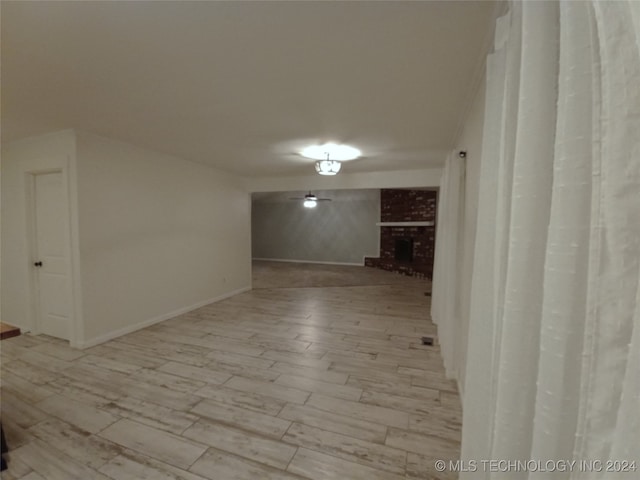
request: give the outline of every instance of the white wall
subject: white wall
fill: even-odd
[[[302,192],[293,192],[275,196],[255,197],[252,208],[252,253],[254,258],[260,258],[337,263],[364,264],[364,256],[378,257],[379,251],[379,229],[376,225],[380,218],[380,191],[376,189],[356,190],[313,191],[319,197],[331,198],[332,202],[319,202],[316,208],[311,209],[303,207],[302,202],[287,200],[289,196],[302,196]]]
[[[70,208],[70,229],[69,236],[72,244],[70,249],[72,270],[78,273],[77,240],[77,211],[75,207],[75,134],[70,130],[25,139],[2,146],[1,213],[1,309],[0,314],[2,321],[19,327],[24,331],[32,331],[35,327],[35,312],[33,306],[33,293],[34,281],[32,264],[34,260],[30,245],[33,234],[29,220],[29,174],[57,170],[62,171]],[[80,300],[76,295],[71,309],[74,322],[79,320],[81,314],[78,310]]]
[[[357,189],[390,188],[439,187],[442,172],[442,168],[428,168],[416,170],[398,170],[394,171],[350,173],[341,171],[337,176],[321,176],[314,173],[306,176],[260,177],[250,177],[245,179],[245,188],[251,192],[279,192],[301,190]]]
[[[477,93],[469,110],[463,127],[456,143],[458,149],[467,151],[467,156],[465,160],[464,197],[461,239],[458,254],[462,260],[459,290],[459,344],[458,348],[459,358],[457,381],[461,392],[464,386],[470,310],[469,309],[470,301],[472,272],[474,261],[474,249],[477,224],[479,186],[485,101],[485,82],[484,79],[478,87]]]
[[[78,193],[85,345],[93,344],[249,288],[251,283],[250,244],[250,197],[243,189],[238,178],[205,166],[85,133],[79,133],[77,138],[78,154]]]

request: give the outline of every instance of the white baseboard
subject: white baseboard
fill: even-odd
[[[252,258],[252,260],[263,261],[281,262],[296,263],[321,264],[332,265],[355,266],[364,266],[364,262],[362,263],[337,262],[323,261],[302,260],[290,259],[265,258]]]
[[[251,286],[247,286],[221,295],[217,297],[198,302],[192,305],[134,324],[122,328],[85,341],[78,342],[74,347],[81,349],[89,348],[113,339],[170,319],[182,314],[189,312],[209,304],[214,303],[239,294],[251,290]]]

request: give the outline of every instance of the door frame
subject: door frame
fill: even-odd
[[[45,161],[39,161],[37,166],[33,165],[23,171],[26,199],[26,228],[25,237],[28,254],[27,263],[29,287],[28,323],[33,334],[41,334],[40,296],[40,290],[37,270],[33,266],[37,256],[36,219],[36,199],[35,180],[37,175],[53,173],[60,173],[62,177],[63,189],[67,206],[68,226],[68,237],[67,252],[69,260],[69,286],[70,290],[69,321],[69,342],[71,347],[78,347],[81,342],[82,328],[80,311],[79,276],[79,259],[77,219],[77,194],[74,183],[70,181],[70,167],[71,159],[67,157],[67,165],[52,165]]]

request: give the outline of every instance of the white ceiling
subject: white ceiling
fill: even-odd
[[[2,1],[2,142],[65,128],[81,129],[249,176],[301,175],[311,173],[313,161],[297,155],[300,148],[310,143],[330,141],[349,143],[362,150],[364,157],[344,164],[345,173],[425,168],[442,163],[444,153],[451,148],[477,81],[493,23],[494,1],[386,2],[17,2]]]

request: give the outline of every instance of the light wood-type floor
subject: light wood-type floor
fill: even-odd
[[[3,472],[2,480],[86,480],[319,479],[353,480],[454,478],[434,471],[434,460],[458,458],[462,412],[454,383],[445,378],[438,348],[420,345],[419,337],[437,332],[428,319],[430,283],[362,267],[328,267],[261,263],[254,266],[257,289],[83,351],[71,349],[64,342],[45,336],[26,335],[2,341],[2,421],[10,448],[8,472]],[[341,283],[341,278],[353,286],[327,286]],[[274,288],[269,288],[269,269],[272,273]],[[296,288],[287,288],[286,276]]]

